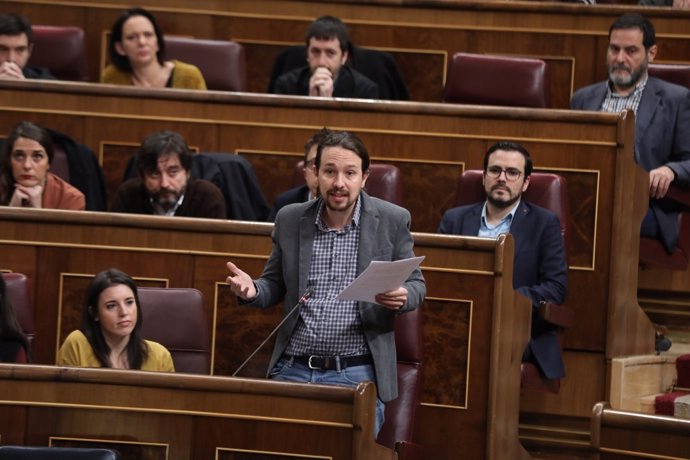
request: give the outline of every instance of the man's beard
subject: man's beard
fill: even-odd
[[[630,88],[636,85],[647,71],[648,66],[648,62],[645,60],[636,72],[632,72],[626,65],[614,66],[609,66],[609,78],[615,85],[621,88]],[[622,69],[628,71],[628,76],[623,76],[615,73],[617,69]]]
[[[510,207],[520,199],[521,194],[517,194],[511,197],[506,200],[499,200],[493,197],[490,192],[487,196],[487,201],[494,206],[500,209],[504,209]],[[505,192],[510,193],[507,189],[503,189]]]
[[[181,194],[169,189],[162,189],[157,193],[153,196],[153,200],[164,209],[168,209],[175,205],[180,198]]]

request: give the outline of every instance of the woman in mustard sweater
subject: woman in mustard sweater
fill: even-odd
[[[101,79],[103,83],[122,85],[132,85],[141,87],[158,88],[207,89],[203,76],[197,67],[175,60],[165,60],[165,43],[163,34],[152,14],[144,9],[136,7],[125,11],[117,20],[113,26],[109,40],[109,56],[111,64],[107,66]]]
[[[58,365],[85,367],[99,367],[174,372],[174,367],[170,352],[163,346],[158,343],[142,339],[140,335],[142,316],[136,285],[130,276],[117,269],[110,269],[98,273],[87,288],[81,329],[73,331],[66,339],[58,353]]]

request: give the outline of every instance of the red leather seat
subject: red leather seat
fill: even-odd
[[[377,442],[397,451],[400,459],[424,459],[421,445],[416,442],[415,432],[416,418],[419,411],[423,387],[423,325],[422,308],[400,315],[396,319],[395,330],[398,382],[398,398],[386,404],[384,425],[378,435]]]
[[[564,178],[555,174],[533,172],[530,177],[530,183],[528,188],[523,194],[524,200],[554,212],[559,219],[564,240],[566,253],[568,253],[569,217],[570,216],[566,182]],[[460,206],[484,201],[486,196],[482,182],[483,170],[465,170],[461,176],[457,188],[455,205]],[[521,377],[521,391],[537,391],[558,393],[561,382],[557,379],[553,380],[544,378],[533,363],[523,363]],[[565,305],[548,304],[541,307],[539,311],[539,317],[560,327],[558,340],[562,350],[565,329],[571,327],[574,321],[574,311]]]
[[[143,317],[141,332],[143,338],[155,341],[165,346],[171,352],[176,372],[200,374],[210,374],[211,350],[210,329],[205,310],[202,293],[196,289],[190,288],[160,288],[140,287],[138,291]]]
[[[672,185],[667,194],[666,199],[673,201],[684,207],[679,216],[679,225],[680,229],[679,238],[677,245],[673,252],[669,254],[659,240],[647,237],[640,237],[639,263],[643,268],[653,266],[674,270],[687,270],[690,265],[690,190],[677,187]]]
[[[649,64],[648,71],[650,76],[683,86],[690,88],[690,65],[657,64]]]
[[[445,102],[468,104],[511,106],[546,108],[550,107],[549,74],[547,65],[543,60],[500,56],[464,53],[455,53],[449,65],[443,96]]]
[[[200,69],[209,90],[232,91],[242,92],[247,90],[245,54],[242,45],[232,41],[196,39],[184,37],[165,36],[166,58],[179,60],[196,66]]]
[[[84,32],[81,28],[68,26],[55,26],[35,25],[32,27],[34,43],[32,54],[28,62],[28,66],[38,66],[47,68],[57,78],[61,80],[84,81],[89,81],[88,69],[86,56]]]
[[[365,186],[365,191],[370,195],[390,202],[403,207],[404,195],[401,170],[396,166],[391,164],[375,163],[370,163],[370,173]],[[293,186],[297,187],[305,184],[303,172],[304,162],[301,161],[297,163],[293,172]]]
[[[7,298],[12,308],[25,336],[26,336],[30,343],[35,339],[35,329],[33,313],[33,306],[31,299],[28,279],[25,274],[11,272],[13,273],[1,273],[5,282],[6,288]]]

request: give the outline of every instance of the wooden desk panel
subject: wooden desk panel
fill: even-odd
[[[453,206],[457,178],[465,168],[481,168],[485,149],[497,140],[510,139],[523,143],[531,152],[538,170],[561,173],[568,179],[572,228],[570,245],[571,287],[568,302],[577,305],[578,316],[590,318],[591,322],[577,323],[567,336],[567,347],[602,352],[606,347],[607,311],[611,310],[608,284],[618,278],[610,278],[614,238],[611,230],[619,216],[617,200],[625,201],[625,195],[617,195],[617,187],[633,187],[637,177],[626,137],[631,134],[626,128],[632,121],[612,114],[457,106],[397,102],[375,103],[348,101],[322,101],[303,98],[187,91],[143,90],[99,85],[40,82],[1,82],[0,130],[6,132],[18,121],[26,118],[77,135],[97,152],[106,172],[111,194],[121,177],[129,153],[150,132],[163,129],[179,131],[199,151],[222,151],[244,155],[253,163],[268,200],[288,187],[294,166],[306,139],[321,126],[354,131],[360,135],[375,161],[390,162],[402,168],[405,185],[405,205],[413,214],[413,231],[435,232],[444,211]],[[615,348],[630,350],[630,342],[615,342]],[[630,168],[632,177],[621,177],[620,170]]]
[[[214,374],[230,376],[280,320],[281,308],[262,310],[240,307],[223,281],[226,275],[225,262],[232,259],[253,276],[258,276],[270,251],[270,224],[249,223],[80,212],[0,208],[0,248],[4,254],[24,253],[27,247],[35,250],[35,316],[38,320],[34,352],[37,363],[55,363],[55,352],[65,333],[77,324],[85,282],[95,273],[110,266],[116,266],[133,276],[139,284],[197,288],[204,293],[213,340]],[[458,432],[470,431],[477,458],[501,459],[499,452],[515,452],[515,459],[525,455],[517,441],[517,416],[519,408],[519,362],[528,338],[530,308],[526,299],[516,296],[512,288],[512,238],[506,236],[496,240],[414,233],[416,254],[427,256],[422,267],[429,291],[423,309],[429,313],[424,327],[426,366],[421,425],[431,424],[442,413],[445,425]],[[431,458],[449,459],[467,440],[461,436],[449,440],[430,432],[423,435]],[[269,344],[239,374],[244,377],[263,377],[270,353]],[[45,443],[45,436],[60,428],[48,415],[32,413],[34,417],[46,417],[46,428],[30,440],[40,444]],[[132,423],[158,426],[161,422],[155,417],[147,421]],[[116,426],[128,427],[131,421],[123,416]],[[64,425],[65,432],[80,432],[74,425]],[[15,267],[3,260],[2,269],[17,271]],[[150,437],[164,443],[161,432]],[[155,396],[145,396],[144,400],[158,401]]]
[[[571,242],[568,304],[576,310],[576,324],[566,335],[566,353],[572,354],[568,361],[580,363],[571,375],[597,375],[592,386],[566,385],[557,397],[531,399],[525,410],[581,416],[607,392],[601,364],[608,357],[648,352],[653,349],[653,333],[648,320],[638,307],[635,294],[638,227],[646,208],[646,174],[634,164],[631,150],[634,121],[632,116],[581,112],[451,106],[439,104],[347,101],[323,101],[291,97],[116,88],[95,85],[42,82],[0,82],[0,130],[8,131],[15,122],[28,116],[40,123],[59,126],[69,133],[82,133],[82,140],[98,152],[104,165],[125,164],[121,155],[153,130],[175,129],[201,151],[221,151],[246,155],[254,165],[263,186],[288,180],[306,139],[323,125],[358,132],[376,161],[389,161],[402,166],[407,196],[405,205],[413,212],[413,230],[435,231],[443,211],[452,204],[456,178],[464,168],[481,168],[485,148],[499,139],[511,139],[523,143],[532,153],[538,169],[566,175],[570,191],[572,236]],[[207,297],[226,302],[215,322],[231,328],[233,305],[215,284],[224,261],[205,256],[196,257],[192,272]],[[461,329],[468,311],[462,293],[450,291],[451,295],[429,300],[430,311],[453,304],[460,314],[454,324]],[[148,245],[159,239],[168,248],[187,247],[179,232],[146,235]],[[268,248],[245,261],[254,275],[259,275]],[[229,373],[239,363],[217,353],[215,367]],[[428,400],[459,402],[459,393],[436,396],[427,388]],[[120,255],[125,263],[136,268],[136,257]],[[213,252],[228,253],[225,243],[215,245]],[[252,364],[247,373],[260,373],[262,366]],[[34,235],[34,241],[50,240],[50,235]],[[436,274],[429,274],[432,283],[442,283]],[[92,232],[74,231],[90,240]],[[243,254],[247,245],[236,248],[233,253]],[[440,412],[433,411],[430,420],[438,420]],[[579,359],[593,353],[595,360]],[[77,260],[89,259],[85,252]],[[76,264],[68,272],[78,272]],[[462,372],[461,362],[454,370]]]
[[[8,415],[19,413],[28,421],[27,425],[11,427],[0,421],[0,434],[9,433],[23,445],[88,445],[101,444],[118,449],[126,460],[149,458],[164,460],[215,459],[219,451],[224,452],[220,458],[259,459],[269,455],[304,460],[318,458],[375,460],[396,458],[395,453],[374,442],[372,436],[376,391],[374,385],[366,382],[356,388],[282,383],[268,381],[115,370],[63,368],[27,365],[21,366],[2,364],[0,368],[0,420],[9,420]]]
[[[546,60],[552,69],[551,84],[552,108],[567,108],[572,90],[606,78],[605,58],[608,28],[615,18],[628,11],[637,11],[649,17],[655,25],[659,47],[658,60],[662,62],[688,62],[690,43],[687,25],[690,12],[660,8],[645,8],[632,5],[585,5],[533,2],[431,2],[423,0],[399,2],[380,1],[364,2],[275,0],[226,2],[222,0],[149,0],[145,6],[153,11],[166,34],[226,40],[231,38],[248,46],[247,68],[249,91],[266,92],[275,54],[274,46],[303,43],[306,27],[319,14],[330,14],[340,17],[348,26],[352,40],[359,45],[392,51],[398,60],[414,101],[439,102],[448,58],[458,51],[478,53],[537,57]],[[7,9],[26,15],[36,24],[77,25],[85,29],[91,77],[96,82],[104,62],[102,37],[122,11],[132,5],[125,0],[114,0],[106,4],[89,0],[64,1],[26,0],[2,0]]]

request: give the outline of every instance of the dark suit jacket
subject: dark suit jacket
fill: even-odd
[[[690,185],[690,118],[690,91],[686,88],[666,82],[649,76],[637,113],[635,135],[635,161],[647,171],[666,165],[672,169],[676,176],[674,183],[680,185]],[[662,242],[670,253],[675,247],[679,237],[678,214],[674,204],[664,200],[650,199],[650,206],[659,224]],[[608,82],[601,82],[578,90],[573,96],[570,104],[572,109],[599,111],[606,95]]]
[[[565,375],[560,346],[557,341],[556,326],[541,319],[537,315],[539,302],[543,300],[558,303],[565,302],[567,283],[567,261],[559,220],[552,212],[521,200],[509,230],[515,241],[513,288],[533,301],[531,339],[529,345],[529,350],[546,377],[552,379],[559,378]],[[444,214],[439,229],[439,233],[473,236],[478,236],[482,209],[484,202],[450,209]]]
[[[288,205],[278,213],[272,236],[273,244],[272,252],[260,278],[255,281],[258,295],[248,306],[269,307],[283,301],[284,315],[290,311],[306,288],[309,273],[316,227],[315,220],[320,200],[312,200],[305,203]],[[391,261],[413,257],[413,242],[410,231],[410,215],[407,210],[385,201],[368,196],[365,192],[361,192],[362,203],[360,225],[360,238],[357,259],[357,276],[374,260]],[[422,304],[426,291],[425,283],[421,271],[417,268],[403,285],[408,291],[408,301],[398,313],[373,303],[359,302],[359,309],[366,340],[373,356],[379,398],[385,402],[397,398],[397,370],[394,330],[394,322],[396,314],[413,310]],[[268,370],[272,369],[285,350],[298,320],[298,315],[292,315],[281,328],[278,334]]]
[[[357,71],[347,66],[342,66],[336,79],[333,90],[333,97],[346,98],[362,98],[379,99],[379,94],[378,85]],[[311,72],[309,66],[304,66],[281,75],[276,81],[274,91],[276,94],[297,95],[301,95],[305,96],[309,95],[309,81],[311,77]]]
[[[274,221],[278,211],[286,205],[296,203],[302,203],[309,200],[309,190],[307,185],[297,187],[293,188],[281,194],[276,197],[272,208],[270,211],[267,221],[272,222]]]

